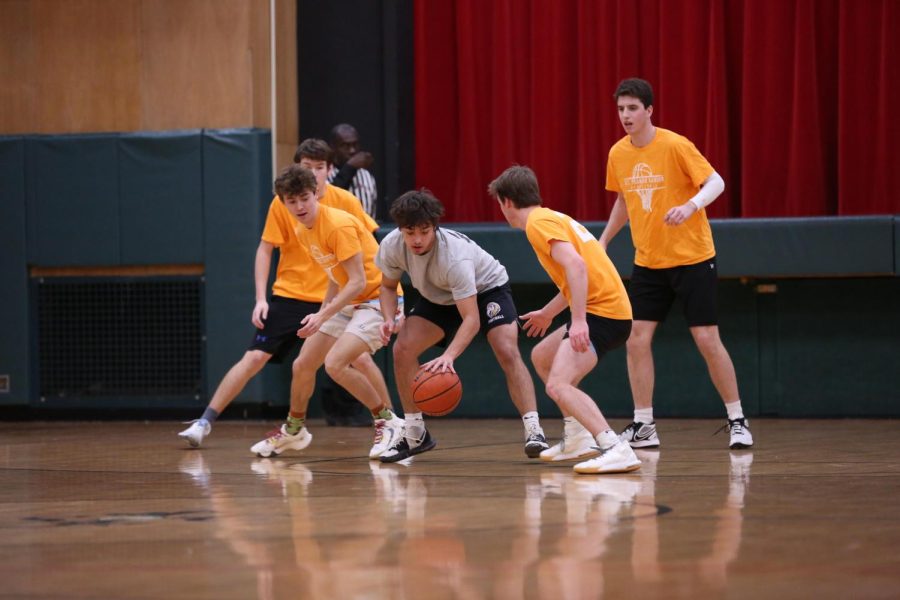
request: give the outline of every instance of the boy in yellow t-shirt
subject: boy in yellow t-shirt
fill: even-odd
[[[578,422],[580,430],[587,430],[588,445],[581,444],[583,435],[576,440],[565,436],[561,443],[544,451],[540,458],[550,461],[584,458],[593,455],[598,456],[574,465],[575,472],[597,474],[626,472],[639,469],[641,463],[629,445],[618,438],[593,400],[576,386],[594,368],[605,353],[625,343],[631,330],[631,307],[622,281],[601,245],[582,225],[566,215],[543,207],[536,176],[527,166],[512,166],[490,184],[488,191],[499,203],[504,216],[512,227],[523,229],[541,264],[561,292],[541,309],[522,315],[525,331],[531,337],[544,335],[555,316],[568,306],[571,313],[570,322],[552,333],[532,350],[532,361],[550,396],[570,422]]]
[[[268,363],[278,363],[302,341],[295,335],[303,318],[318,311],[327,289],[327,276],[315,266],[308,252],[298,241],[295,233],[296,221],[276,195],[270,205],[254,263],[254,276],[256,299],[250,320],[257,329],[247,351],[222,379],[202,416],[178,435],[194,447],[199,447],[210,433],[213,423],[253,377]],[[294,161],[312,171],[316,178],[321,203],[347,212],[364,221],[369,231],[376,231],[379,225],[365,214],[359,201],[348,192],[327,184],[326,179],[332,156],[331,148],[324,141],[312,138],[303,141],[296,150]],[[378,388],[379,394],[386,403],[390,403],[390,397],[380,370],[368,353],[364,353],[352,364]],[[279,257],[271,296],[267,301],[266,290],[274,248],[279,248]]]
[[[634,421],[621,433],[621,438],[637,448],[659,447],[652,406],[654,371],[651,343],[657,325],[662,322],[676,297],[681,298],[692,336],[706,362],[712,380],[726,407],[731,449],[752,447],[753,439],[742,410],[733,363],[719,336],[716,300],[717,281],[715,251],[711,230],[704,209],[724,191],[724,182],[694,145],[686,138],[652,124],[653,94],[650,84],[642,79],[625,79],[615,93],[620,120],[627,134],[611,148],[607,166],[606,189],[618,193],[608,223],[599,240],[604,248],[630,219],[635,256],[629,294],[634,311],[634,327],[627,344],[629,378],[635,406]]]
[[[304,317],[295,335],[306,340],[292,368],[291,405],[285,424],[252,447],[250,452],[265,457],[291,450],[303,450],[313,439],[305,426],[306,410],[314,389],[316,372],[324,364],[329,375],[369,409],[377,419],[374,443],[368,456],[375,460],[401,432],[404,424],[379,394],[379,387],[387,388],[383,380],[377,386],[350,365],[363,353],[373,353],[382,347],[381,327],[382,319],[378,299],[382,276],[373,261],[378,245],[373,235],[360,220],[344,211],[323,205],[317,196],[315,174],[301,165],[292,165],[284,170],[275,181],[275,192],[298,223],[295,231],[299,242],[309,253],[318,268],[327,274],[328,286],[320,309]]]

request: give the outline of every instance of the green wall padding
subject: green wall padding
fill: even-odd
[[[254,329],[250,321],[255,298],[253,279],[254,258],[264,223],[265,211],[271,199],[271,139],[268,130],[205,130],[202,137],[203,173],[204,255],[206,281],[205,312],[207,384],[209,397],[226,372],[243,354],[251,340]],[[257,377],[251,381],[239,399],[252,399],[257,403],[262,401],[262,381]]]
[[[30,136],[26,142],[26,192],[28,212],[28,259],[30,263],[47,267],[62,266],[118,265],[120,257],[118,150],[116,137],[111,134],[63,136]]]
[[[156,264],[199,264],[203,262],[203,172],[202,139],[200,130],[170,132],[125,134],[118,137],[119,159],[121,252],[120,263],[127,265]]]

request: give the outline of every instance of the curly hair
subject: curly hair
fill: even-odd
[[[436,228],[441,218],[444,214],[444,208],[440,201],[425,188],[406,192],[394,200],[390,209],[390,215],[397,225],[402,228],[408,228],[423,225],[431,225]]]

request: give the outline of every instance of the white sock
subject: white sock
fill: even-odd
[[[530,432],[529,427],[530,426],[536,427],[539,431],[543,431],[541,429],[539,417],[538,413],[535,411],[531,411],[522,415],[522,420],[525,427],[526,432]]]
[[[654,422],[653,412],[653,408],[651,406],[650,408],[640,409],[634,409],[634,422],[649,424]]]
[[[425,427],[422,412],[413,413],[407,412],[405,415],[404,436],[415,439],[420,439],[424,433]]]
[[[618,436],[612,429],[608,429],[601,432],[595,436],[597,442],[599,447],[604,450],[613,446],[619,442]]]
[[[577,421],[573,416],[569,416],[564,418],[564,432],[566,436],[572,435],[576,435],[582,432],[584,429],[580,422]]]
[[[744,416],[740,400],[730,403],[726,403],[725,406],[728,415],[728,419],[732,420],[744,418]]]

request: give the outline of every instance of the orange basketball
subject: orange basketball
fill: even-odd
[[[412,388],[414,401],[417,407],[424,413],[431,416],[442,416],[450,413],[457,407],[461,399],[462,389],[461,381],[456,373],[449,372],[430,372],[420,368],[413,382]]]

